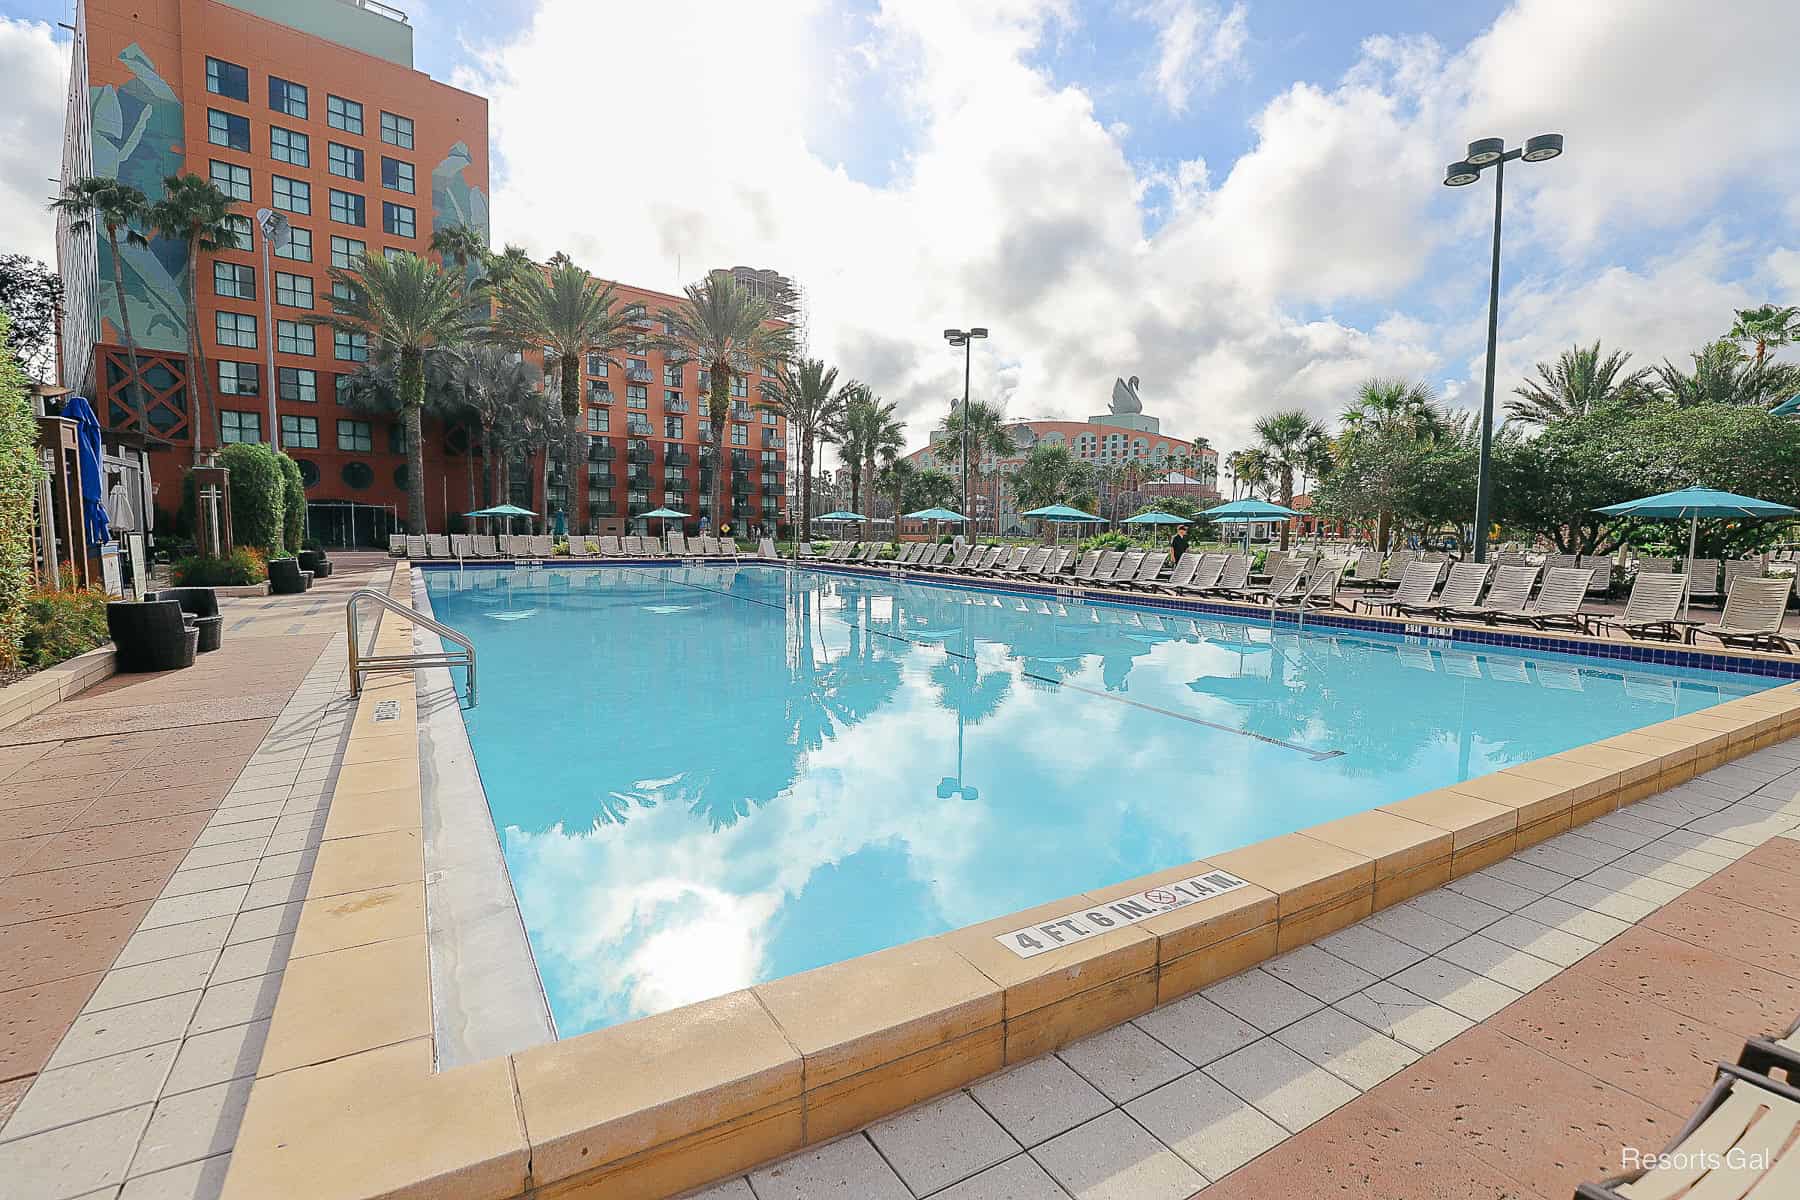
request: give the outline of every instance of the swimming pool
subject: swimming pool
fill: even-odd
[[[558,1033],[570,1036],[1180,864],[1758,691],[1783,680],[1556,654],[1423,643],[1377,634],[1254,621],[776,567],[572,567],[424,571],[436,617],[471,636],[481,659],[481,704],[463,715]]]

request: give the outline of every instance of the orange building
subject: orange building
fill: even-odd
[[[67,296],[61,343],[63,383],[95,397],[95,408],[112,429],[136,426],[115,279],[120,274],[142,369],[150,432],[167,444],[152,457],[158,507],[173,510],[196,444],[276,440],[302,464],[315,532],[332,541],[348,529],[367,542],[376,520],[405,514],[405,457],[399,421],[337,404],[338,382],[369,354],[360,339],[302,321],[329,308],[329,267],[354,265],[363,254],[426,250],[434,228],[458,224],[488,230],[488,124],[486,99],[439,83],[412,67],[412,28],[403,13],[373,0],[78,0],[62,173],[65,182],[87,175],[117,176],[158,199],[166,176],[187,171],[210,179],[236,202],[237,243],[202,258],[200,280],[190,281],[184,244],[159,237],[112,260],[104,236],[58,224],[59,259]],[[468,498],[448,483],[464,479],[457,439],[428,426],[425,448],[429,487],[429,527],[441,530]],[[187,290],[193,283],[208,379],[193,380],[187,359]],[[281,212],[292,228],[287,243],[267,248],[255,217],[261,208]]]

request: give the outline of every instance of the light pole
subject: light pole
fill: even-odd
[[[1465,159],[1447,165],[1444,185],[1458,188],[1475,182],[1488,166],[1495,168],[1494,223],[1490,284],[1490,300],[1484,394],[1480,435],[1474,543],[1474,562],[1486,562],[1487,533],[1492,506],[1491,454],[1497,339],[1497,315],[1504,164],[1515,159],[1530,162],[1546,161],[1562,154],[1564,138],[1559,134],[1540,134],[1528,140],[1521,149],[1506,150],[1502,138],[1483,138],[1470,143]]]
[[[970,398],[970,369],[973,340],[988,338],[988,331],[986,327],[972,327],[966,330],[944,329],[944,336],[952,347],[965,349],[965,386],[962,404],[960,428],[961,480],[961,512],[967,518],[969,503],[968,485],[970,420],[968,411]]]
[[[257,211],[257,221],[262,233],[262,284],[264,296],[264,334],[266,341],[266,362],[267,377],[263,382],[267,403],[269,426],[267,441],[272,450],[280,448],[277,400],[278,387],[274,354],[276,341],[272,310],[274,283],[270,265],[271,246],[278,249],[286,246],[291,236],[289,221],[283,213],[264,208]]]

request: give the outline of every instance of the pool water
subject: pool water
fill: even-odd
[[[435,614],[477,645],[481,702],[464,717],[551,1009],[565,1037],[1183,863],[1751,693],[1778,680],[1563,655],[1431,646],[1389,636],[1194,615],[771,566],[427,570]]]

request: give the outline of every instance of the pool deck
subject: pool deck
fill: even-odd
[[[0,972],[0,1055],[20,1048],[1,1085],[0,1198],[292,1196],[657,1196],[751,1167],[702,1193],[711,1200],[852,1195],[1155,1197],[1309,1194],[1554,1197],[1616,1167],[1620,1144],[1657,1148],[1705,1088],[1709,1062],[1800,1012],[1800,747],[1785,698],[1663,731],[1693,739],[1685,748],[1649,735],[1505,794],[1420,797],[1412,818],[1361,814],[1336,830],[1345,848],[1305,839],[1307,870],[1262,845],[1217,858],[1261,886],[1232,909],[1261,922],[1233,936],[1224,913],[1111,934],[1072,966],[1060,950],[1003,987],[956,963],[984,960],[956,934],[582,1038],[433,1074],[413,681],[388,676],[351,706],[343,682],[342,595],[388,563],[370,557],[305,596],[227,602],[227,649],[201,660],[209,673],[113,679],[0,735],[1,822],[16,811],[85,803],[54,834],[0,824]],[[65,836],[129,772],[136,800],[160,754],[206,778],[155,786],[156,802],[107,825],[180,817],[172,791],[203,807],[158,843],[151,827],[118,836],[59,882],[38,854],[93,841]],[[969,980],[950,1030],[844,1028],[842,1008],[869,1009],[870,961],[894,973],[873,1008],[944,1011],[944,970]],[[80,794],[49,800],[19,777],[52,756]],[[411,639],[410,622],[391,621],[379,636],[396,647]],[[1192,949],[1201,926],[1225,939]]]

